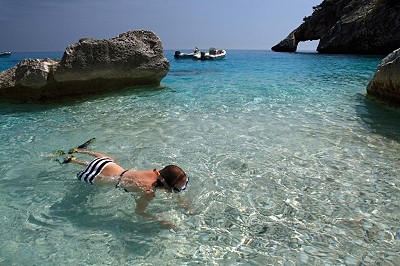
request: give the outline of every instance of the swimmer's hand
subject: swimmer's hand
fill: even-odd
[[[172,229],[176,232],[180,231],[180,229],[178,226],[171,222],[157,217],[153,215],[149,214],[145,212],[139,212],[141,213],[135,212],[138,214],[147,219],[158,222],[163,228],[168,229]]]
[[[180,195],[179,194],[177,198],[178,202],[178,205],[185,210],[185,214],[189,216],[193,216],[198,215],[202,212],[198,211],[196,212],[192,210],[192,202],[190,201],[186,198]]]
[[[171,222],[165,220],[159,219],[157,219],[160,223],[162,226],[163,227],[167,229],[172,229],[176,232],[180,231],[180,228],[178,226]]]

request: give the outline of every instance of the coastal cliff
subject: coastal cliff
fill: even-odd
[[[295,52],[299,42],[314,40],[320,40],[317,48],[317,52],[324,53],[361,54],[379,54],[386,55],[400,47],[400,1],[396,0],[324,0],[320,5],[313,7],[314,10],[311,16],[305,17],[302,24],[278,44],[272,47],[272,51],[283,52]]]
[[[67,47],[61,60],[47,59],[25,59],[14,67],[0,73],[0,99],[7,99],[23,101],[43,101],[83,95],[94,94],[105,91],[111,91],[137,85],[147,85],[158,86],[169,70],[170,65],[163,53],[162,43],[157,35],[151,31],[137,30],[124,33],[115,38],[99,40],[88,38],[82,39],[78,42]]]

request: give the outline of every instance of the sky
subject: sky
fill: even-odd
[[[207,49],[212,46],[224,49],[255,49],[268,50],[283,39],[301,24],[304,17],[312,14],[312,7],[320,4],[323,0],[169,0],[0,0],[0,51],[22,52],[63,51],[69,45],[77,42],[81,38],[109,39],[129,30],[143,29],[155,32],[160,38],[165,50],[179,50],[192,49],[196,46],[202,49]],[[316,50],[318,41],[299,43],[298,50]]]

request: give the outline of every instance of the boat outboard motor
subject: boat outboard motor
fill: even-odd
[[[174,57],[179,57],[181,53],[180,51],[175,51]]]
[[[201,60],[205,60],[206,59],[205,54],[205,52],[201,52]]]

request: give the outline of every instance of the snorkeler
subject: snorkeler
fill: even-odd
[[[189,179],[183,170],[179,167],[175,165],[169,165],[160,170],[155,169],[151,170],[138,170],[126,169],[115,163],[114,159],[106,155],[84,149],[75,148],[70,150],[69,154],[78,153],[90,155],[97,158],[89,162],[79,160],[74,156],[68,156],[64,163],[73,162],[85,166],[85,169],[77,174],[78,179],[89,184],[102,185],[111,185],[117,188],[121,188],[128,192],[134,192],[139,193],[139,197],[136,201],[136,213],[145,216],[155,218],[145,212],[146,208],[154,197],[156,189],[162,189],[171,192],[180,192],[186,189]]]

